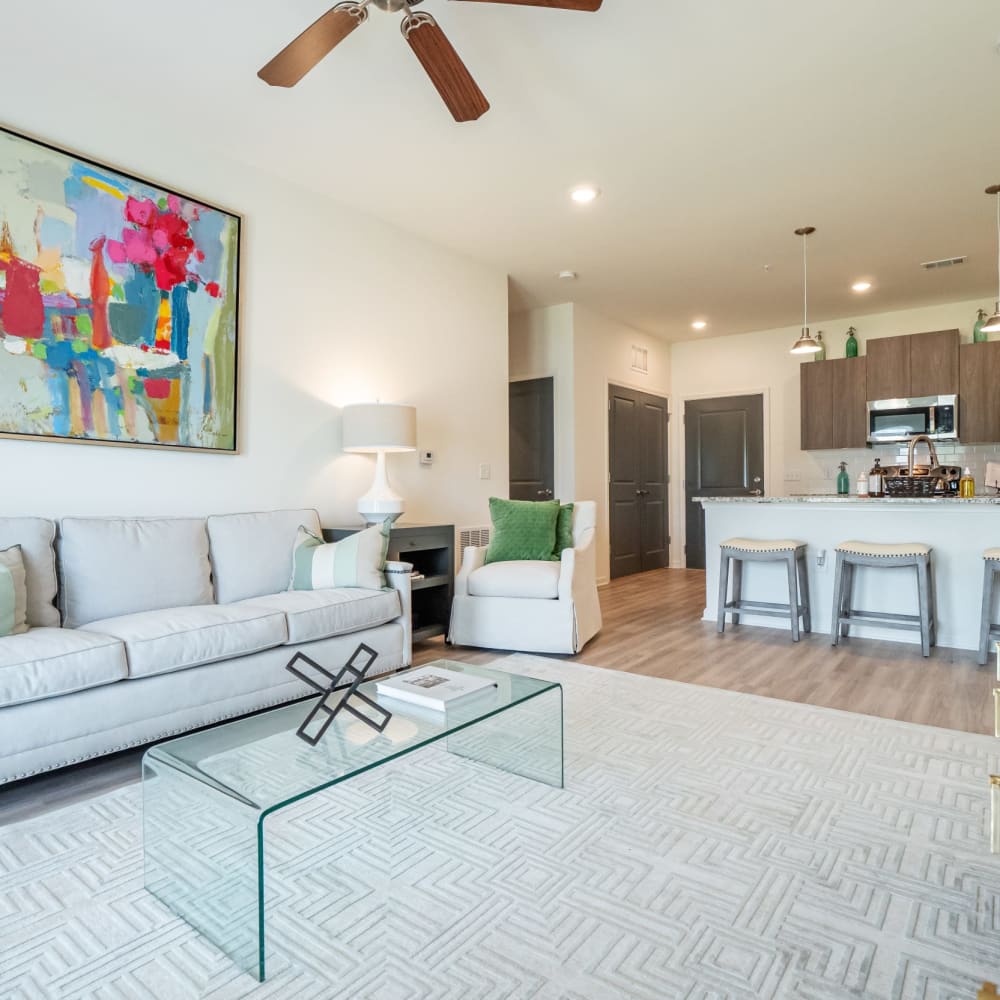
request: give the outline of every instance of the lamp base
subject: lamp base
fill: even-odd
[[[392,487],[387,479],[385,452],[380,450],[377,454],[375,476],[372,486],[368,492],[358,499],[357,505],[358,513],[370,524],[380,524],[388,518],[393,522],[400,517],[405,509],[405,501]]]

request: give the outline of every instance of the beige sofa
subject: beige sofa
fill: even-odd
[[[312,509],[217,515],[204,518],[63,518],[59,523],[39,518],[0,518],[0,548],[20,544],[26,565],[29,631],[0,639],[0,784],[141,744],[305,696],[311,690],[283,668],[299,649],[329,667],[341,665],[362,640],[379,653],[372,674],[398,669],[411,663],[409,565],[389,563],[386,591],[351,588],[288,592],[293,544],[299,524],[320,532],[319,514]]]

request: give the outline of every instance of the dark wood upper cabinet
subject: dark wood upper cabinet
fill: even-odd
[[[867,400],[906,398],[954,394],[959,392],[959,330],[946,330],[913,335],[874,339],[867,341]]]
[[[911,352],[909,335],[867,340],[866,346],[867,364],[867,383],[866,400],[875,400],[905,398],[910,396],[911,374]]]
[[[907,338],[910,342],[910,397],[918,397],[953,394],[959,393],[959,331],[955,329],[915,335]]]
[[[866,378],[867,358],[852,358],[803,363],[800,368],[801,412],[801,449],[806,450],[865,447],[866,442]]]
[[[867,442],[867,357],[839,359],[827,362],[831,367],[833,406],[833,448],[864,448]]]
[[[1000,342],[961,345],[959,352],[960,363],[959,398],[959,439],[964,444],[1000,442],[1000,392],[996,389],[1000,379]]]

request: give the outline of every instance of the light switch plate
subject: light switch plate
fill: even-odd
[[[481,463],[479,466],[479,478],[482,480],[489,480],[491,477],[491,468],[489,463]]]
[[[429,450],[422,450],[420,453],[420,464],[425,465],[431,465],[433,462],[433,452]]]

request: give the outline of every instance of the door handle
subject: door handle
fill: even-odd
[[[546,489],[544,490],[535,491],[537,496],[552,496],[552,490]]]
[[[649,495],[650,491],[649,490],[635,489],[635,496],[642,496]]]

